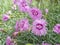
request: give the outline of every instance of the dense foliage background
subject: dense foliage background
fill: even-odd
[[[52,32],[53,27],[56,23],[60,23],[60,0],[33,0],[32,4],[31,5],[31,6],[36,7],[37,7],[43,11],[43,14],[46,18],[48,22],[48,34],[44,37],[45,36],[41,37],[36,36],[29,32],[22,33],[21,35],[21,33],[17,36],[19,37],[15,37],[17,38],[15,39],[18,44],[19,45],[25,45],[26,43],[30,43],[34,45],[37,43],[41,43],[43,41],[50,43],[53,45],[55,45],[55,43],[60,43],[60,35]],[[16,20],[26,17],[30,18],[29,17],[28,14],[24,14],[24,13],[18,11],[18,9],[16,10],[12,10],[11,7],[13,6],[12,1],[13,0],[0,0],[0,24],[0,28],[4,28],[5,32],[0,32],[0,45],[5,45],[5,40],[8,34],[9,35],[11,36],[12,32],[13,34],[14,28],[13,27],[15,26]],[[2,14],[3,14],[9,11],[10,9],[12,12],[10,20],[6,21],[8,22],[3,22],[1,19],[2,18]],[[48,12],[47,17],[45,13],[46,12],[44,12],[47,7],[49,10],[49,14]],[[30,22],[31,22],[31,21],[30,20]]]

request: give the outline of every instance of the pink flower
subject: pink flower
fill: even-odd
[[[15,27],[16,31],[27,31],[29,28],[29,23],[28,19],[24,18],[26,19],[22,19],[18,21],[17,20]]]
[[[14,41],[12,40],[10,36],[9,35],[6,39],[6,45],[14,45]]]
[[[18,4],[22,1],[27,1],[29,3],[33,2],[31,1],[33,0],[13,0],[13,4]]]
[[[11,37],[9,35],[6,39],[6,45],[10,45],[11,43]]]
[[[32,33],[34,33],[36,35],[40,36],[44,35],[44,37],[47,33],[47,27],[46,29],[47,24],[46,20],[42,19],[38,20],[38,19],[34,21],[33,24],[32,29]]]
[[[29,11],[27,10],[30,8],[27,2],[25,1],[27,0],[13,0],[14,4],[16,4],[17,5],[19,10],[23,12]]]
[[[16,21],[15,28],[16,33],[17,32],[20,31],[19,28],[19,21],[20,20]]]
[[[14,4],[18,5],[20,2],[20,0],[13,0],[13,4]]]
[[[36,8],[31,8],[29,11],[29,13],[30,17],[34,20],[42,18],[42,14],[41,10],[40,10]]]
[[[14,37],[18,35],[17,34],[20,32],[14,32],[13,35]]]
[[[53,45],[51,44],[42,42],[42,45]]]
[[[31,3],[32,3],[32,0],[28,1]]]
[[[60,45],[60,44],[56,44],[56,45]]]
[[[2,18],[2,21],[6,21],[9,20],[10,16],[6,14],[4,14]]]
[[[46,7],[45,11],[47,15],[48,12],[48,9]]]
[[[23,12],[27,12],[30,7],[29,7],[28,3],[24,0],[20,0],[19,4],[18,5],[18,9]]]
[[[32,0],[29,1],[32,2]]]
[[[60,34],[60,24],[56,24],[53,29],[54,32],[58,34]]]

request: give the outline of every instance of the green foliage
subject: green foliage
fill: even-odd
[[[50,43],[54,45],[56,43],[60,43],[60,35],[56,34],[53,32],[52,33],[53,27],[56,23],[60,23],[60,1],[58,0],[40,0],[40,2],[39,3],[34,0],[33,1],[33,3],[31,4],[33,7],[37,7],[43,11],[43,15],[46,16],[46,20],[48,21],[48,27],[47,25],[48,29],[48,34],[45,36],[40,37],[36,36],[30,32],[25,32],[20,34],[15,38],[17,43],[19,44],[17,45],[25,45],[26,43],[30,43],[34,45],[37,43],[41,43],[43,41]],[[0,24],[0,28],[5,28],[3,29],[7,32],[0,32],[0,45],[5,45],[5,40],[8,35],[10,35],[11,36],[14,31],[14,28],[16,20],[18,20],[25,17],[29,17],[28,14],[24,14],[24,13],[18,11],[18,9],[15,11],[12,10],[12,14],[10,14],[14,17],[13,18],[9,18],[11,19],[6,22],[2,22],[1,17],[2,19],[2,14],[6,13],[7,11],[11,10],[12,4],[12,0],[0,0],[0,23],[3,23],[1,24]],[[49,13],[46,15],[44,11],[46,7],[47,8],[49,9]],[[30,21],[30,18],[29,19]]]

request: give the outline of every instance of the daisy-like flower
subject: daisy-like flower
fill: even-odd
[[[2,21],[6,21],[10,19],[10,16],[6,14],[3,14]]]
[[[24,18],[26,19],[22,19],[18,21],[17,20],[15,27],[16,31],[21,31],[22,32],[23,31],[27,31],[29,28],[29,23],[28,19]]]
[[[30,7],[29,6],[27,2],[25,1],[27,0],[13,0],[14,4],[16,4],[18,7],[19,11],[26,12],[28,11]]]
[[[42,18],[42,11],[36,8],[31,8],[29,11],[29,13],[30,17],[34,20]]]
[[[44,37],[47,33],[47,26],[46,28],[47,24],[46,20],[42,19],[38,20],[40,19],[38,19],[34,21],[33,24],[32,29],[32,33],[34,33],[36,35],[40,36],[44,35]]]
[[[45,11],[47,15],[48,12],[48,9],[46,7]]]
[[[11,43],[11,37],[9,35],[6,39],[6,45],[10,45]]]
[[[53,29],[54,32],[58,34],[60,34],[60,24],[56,24]]]
[[[16,4],[17,5],[19,10],[23,12],[29,11],[27,10],[30,8],[27,2],[25,1],[27,0],[13,0],[14,4]]]
[[[52,44],[42,42],[42,45],[50,45]]]

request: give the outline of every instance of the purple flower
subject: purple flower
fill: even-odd
[[[4,14],[2,18],[2,21],[6,21],[11,17],[9,15],[5,14]]]
[[[51,44],[42,42],[42,45],[53,45]]]
[[[33,0],[28,1],[31,3],[32,1]]]
[[[45,11],[47,15],[48,12],[48,9],[46,7]]]
[[[15,27],[15,31],[18,32],[19,30],[19,21],[20,20],[16,21]]]
[[[11,43],[11,37],[9,35],[6,39],[6,45],[10,45]]]
[[[34,20],[42,18],[42,14],[41,10],[40,10],[36,8],[31,8],[29,11],[29,13],[30,17]]]
[[[60,44],[56,44],[56,45],[60,45]]]
[[[27,2],[25,1],[27,0],[16,0],[12,1],[15,2],[13,3],[17,5],[19,10],[23,12],[29,11],[27,10],[30,8]]]
[[[25,1],[29,3],[33,2],[31,1],[33,0],[13,0],[13,4],[14,4],[18,5],[21,1]]]
[[[17,20],[15,27],[16,31],[27,31],[29,28],[29,23],[28,19],[24,18],[26,19],[22,19],[18,21]]]
[[[33,24],[32,29],[32,33],[34,33],[36,35],[40,36],[44,35],[44,37],[47,33],[47,27],[46,29],[47,24],[46,20],[42,19],[38,20],[38,19],[34,21]]]
[[[27,12],[30,8],[28,4],[25,0],[24,0],[20,1],[20,2],[18,6],[19,10],[23,12]]]
[[[56,24],[53,29],[54,32],[58,34],[60,34],[60,24]]]
[[[6,39],[6,45],[15,45],[13,40],[12,40],[10,36],[9,35]]]
[[[21,0],[13,0],[13,4],[19,5],[20,1]]]
[[[13,35],[14,37],[18,35],[17,34],[20,32],[14,32]]]

